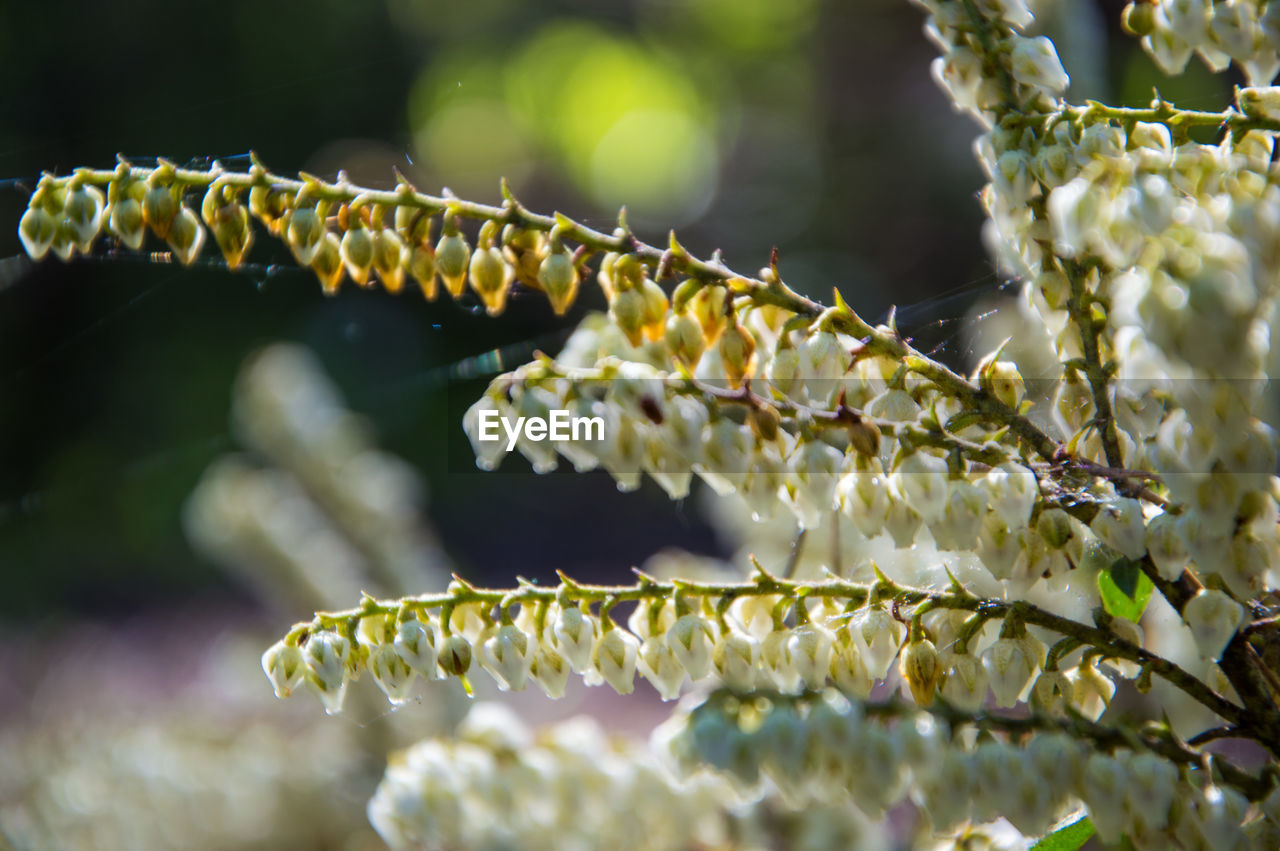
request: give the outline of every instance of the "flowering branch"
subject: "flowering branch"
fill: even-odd
[[[807,680],[820,685],[826,683],[835,636],[857,611],[890,602],[897,608],[916,607],[915,619],[931,608],[973,611],[977,622],[1004,618],[1017,632],[1020,623],[1042,627],[1101,651],[1099,655],[1131,661],[1163,678],[1229,722],[1260,737],[1249,713],[1179,666],[1124,639],[1111,630],[1074,621],[1022,601],[983,599],[957,585],[944,592],[902,586],[882,577],[872,584],[833,579],[810,582],[781,579],[761,570],[751,583],[713,583],[679,580],[665,583],[643,575],[633,586],[579,584],[563,574],[560,586],[544,587],[526,584],[514,589],[481,589],[458,580],[444,593],[381,601],[367,596],[357,609],[317,613],[313,621],[296,624],[264,658],[264,666],[279,691],[288,692],[305,679],[323,695],[343,691],[347,676],[368,664],[385,690],[389,685],[379,677],[371,650],[354,652],[351,645],[388,646],[387,660],[401,659],[388,693],[402,693],[412,680],[415,648],[398,641],[398,630],[406,623],[417,633],[429,634],[433,650],[425,670],[417,671],[427,679],[438,679],[437,667],[456,676],[467,672],[475,645],[495,644],[490,669],[500,683],[522,687],[538,652],[545,651],[571,656],[575,651],[553,627],[548,635],[549,608],[554,603],[557,613],[576,612],[574,634],[590,635],[593,657],[601,656],[600,644],[612,631],[620,633],[621,673],[615,687],[629,691],[641,638],[648,638],[649,627],[641,627],[639,639],[613,626],[609,611],[620,602],[644,603],[647,611],[683,612],[695,622],[709,662],[717,640],[727,640],[736,633],[723,616],[739,600],[767,598],[774,630],[784,630],[782,618],[791,610],[801,630],[823,629],[816,640],[826,648]],[[331,653],[330,641],[343,642],[341,665],[307,646],[318,636],[324,636],[324,653]],[[454,613],[469,606],[476,619],[470,640],[460,635],[463,627]],[[810,625],[807,601],[822,601],[830,612],[820,624]],[[940,678],[935,674],[920,702],[927,704]],[[444,661],[445,652],[466,655],[466,664]],[[710,664],[688,671],[696,676],[709,674]],[[523,607],[519,621],[512,619],[511,608]],[[875,634],[862,636],[869,646],[878,640]],[[594,618],[588,608],[592,603],[600,607]],[[697,612],[715,615],[710,621]],[[445,642],[457,645],[446,652]]]
[[[883,701],[859,701],[857,708],[862,718],[911,723],[925,713],[945,724],[953,736],[964,726],[1004,734],[1012,742],[1042,733],[1061,733],[1088,744],[1094,752],[1111,753],[1127,750],[1153,753],[1177,765],[1199,770],[1208,767],[1220,780],[1237,789],[1250,800],[1259,800],[1276,788],[1276,775],[1270,769],[1257,776],[1223,759],[1206,760],[1207,755],[1182,742],[1165,726],[1152,723],[1138,730],[1092,722],[1077,714],[1053,715],[1033,711],[1030,715],[1015,717],[982,711],[965,711],[942,699],[924,707],[894,697]],[[793,712],[800,708],[808,709],[824,697],[814,694],[792,695],[763,691],[754,696],[754,705],[730,691],[721,689],[711,694],[691,711],[689,730],[697,730],[697,718],[706,715],[725,715],[734,724],[743,713],[768,702],[765,712],[779,711]],[[1197,745],[1218,738],[1200,736]],[[1229,735],[1238,736],[1240,731],[1224,727],[1232,731]],[[703,746],[710,748],[715,746],[709,741]],[[757,720],[751,720],[753,726],[761,723]]]

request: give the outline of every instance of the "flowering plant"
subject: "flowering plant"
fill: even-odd
[[[375,827],[394,846],[542,846],[584,830],[582,842],[680,847],[750,835],[741,824],[812,806],[795,831],[854,831],[909,798],[937,836],[966,839],[1000,818],[1022,837],[1053,833],[1061,848],[1090,836],[1139,848],[1280,846],[1280,659],[1275,651],[1280,539],[1271,324],[1280,288],[1280,185],[1271,183],[1280,112],[1280,5],[1252,0],[1145,0],[1125,7],[1124,25],[1170,73],[1196,54],[1215,72],[1237,64],[1250,82],[1222,112],[1183,110],[1159,97],[1143,109],[1064,101],[1069,76],[1023,0],[922,0],[938,84],[983,128],[974,149],[987,175],[985,237],[1006,274],[1022,281],[1021,330],[963,375],[914,348],[892,323],[869,324],[836,292],[825,306],[788,287],[776,259],[753,276],[691,253],[673,234],[665,247],[642,243],[622,215],[611,233],[527,209],[505,184],[498,207],[420,192],[406,181],[385,192],[302,174],[130,165],[41,179],[19,230],[32,258],[88,252],[103,232],[136,250],[151,230],[185,264],[201,254],[208,231],[231,268],[244,261],[259,222],[333,293],[346,280],[395,292],[415,284],[428,300],[472,290],[492,316],[502,313],[515,286],[540,291],[561,316],[593,276],[608,300],[608,313],[585,318],[558,356],[538,358],[496,379],[463,420],[481,468],[494,469],[514,447],[541,473],[566,460],[579,472],[602,468],[628,491],[647,473],[675,500],[700,477],[758,557],[744,576],[648,575],[622,583],[478,588],[458,577],[444,590],[317,613],[265,651],[262,667],[280,697],[305,688],[338,713],[352,681],[366,673],[394,704],[408,700],[416,681],[461,680],[483,670],[502,689],[562,696],[571,675],[630,694],[639,674],[667,700],[696,685],[653,742],[659,757],[607,744],[594,732],[554,732],[539,744],[507,721],[483,715],[461,741],[422,743],[395,761],[368,810]],[[663,834],[584,826],[583,786],[645,789],[644,806],[667,814]],[[598,433],[486,439],[485,422],[546,420],[559,410],[603,423]],[[779,548],[780,522],[800,531]],[[827,553],[805,543],[835,539]]]

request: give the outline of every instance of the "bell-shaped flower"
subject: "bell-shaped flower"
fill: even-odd
[[[650,637],[641,644],[636,661],[636,665],[640,673],[652,684],[664,701],[670,701],[679,696],[685,673],[685,669],[668,641],[660,637]]]
[[[707,676],[711,670],[713,650],[715,645],[715,627],[702,615],[691,613],[679,617],[666,632],[666,641],[675,657],[693,681]]]
[[[607,630],[596,641],[592,655],[592,663],[599,676],[620,694],[630,694],[634,689],[634,679],[640,642],[635,636],[624,630],[615,627]]]
[[[262,667],[271,683],[278,698],[288,697],[302,680],[306,672],[306,665],[302,652],[298,647],[279,641],[269,647],[262,657]]]
[[[501,691],[519,691],[525,687],[535,649],[533,640],[517,626],[509,623],[500,627],[482,642],[480,648],[480,662],[482,667],[493,676]]]
[[[1186,603],[1181,615],[1190,629],[1199,651],[1205,659],[1216,662],[1243,622],[1245,615],[1244,608],[1223,591],[1214,589],[1202,589]]]
[[[1028,651],[1028,647],[1020,640],[1011,636],[997,639],[983,654],[983,663],[998,707],[1007,708],[1016,705],[1021,695],[1031,681],[1039,666],[1037,661]]]

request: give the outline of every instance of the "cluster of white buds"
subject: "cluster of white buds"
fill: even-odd
[[[1278,361],[1269,332],[1280,283],[1274,271],[1280,239],[1280,197],[1273,163],[1279,95],[1266,85],[1280,68],[1272,3],[1145,0],[1126,8],[1125,22],[1167,71],[1180,70],[1194,49],[1215,71],[1237,61],[1256,87],[1238,90],[1235,108],[1219,113],[1183,113],[1159,98],[1146,110],[1067,106],[1047,87],[1039,100],[1018,95],[1019,71],[1003,57],[1039,55],[1015,31],[1029,23],[1024,9],[975,11],[974,3],[924,3],[933,15],[927,29],[943,51],[937,74],[959,107],[975,112],[988,129],[975,146],[990,182],[983,192],[989,241],[1008,271],[1023,278],[1026,313],[1052,342],[1061,367],[1045,397],[1058,437],[1074,455],[1110,469],[1140,471],[1137,478],[1120,477],[1094,495],[1099,508],[1090,530],[1117,556],[1155,566],[1165,581],[1176,581],[1187,568],[1204,581],[1220,582],[1235,599],[1248,599],[1280,585],[1280,535],[1277,530],[1275,406],[1266,381]],[[1227,130],[1217,145],[1193,140],[1187,131],[1194,126]]]
[[[122,162],[105,195],[99,187],[90,182],[88,170],[81,170],[69,178],[58,180],[47,175],[41,179],[19,224],[19,236],[27,253],[37,261],[50,251],[64,262],[77,254],[88,254],[104,229],[130,248],[139,249],[148,229],[158,238],[164,240],[178,260],[189,265],[201,251],[206,234],[198,216],[181,201],[181,192],[168,182],[173,173],[171,165],[158,167],[144,180],[135,178],[129,167]],[[244,253],[240,251],[231,265],[237,265]],[[225,224],[217,233],[225,232]]]
[[[1265,0],[1137,0],[1124,8],[1123,22],[1127,31],[1141,38],[1142,46],[1166,74],[1180,74],[1194,52],[1209,70],[1216,73],[1223,71],[1234,61],[1252,85],[1268,85],[1280,70],[1280,10]]]
[[[1047,716],[1099,717],[1112,700],[1117,669],[1125,673],[1133,651],[1119,658],[1103,645],[1088,651],[1079,640],[1049,650],[1039,637],[1053,635],[1041,626],[1031,628],[1009,607],[979,610],[977,598],[957,593],[930,593],[895,585],[883,577],[871,586],[844,581],[786,582],[762,572],[754,583],[660,582],[643,574],[639,584],[625,587],[582,586],[567,580],[555,590],[528,586],[511,592],[480,590],[456,580],[445,595],[382,602],[367,598],[359,610],[318,615],[315,622],[297,627],[263,654],[263,669],[282,698],[303,685],[316,694],[329,713],[340,711],[350,681],[366,670],[394,705],[408,700],[414,681],[463,677],[477,666],[492,677],[500,690],[520,691],[532,682],[553,699],[563,696],[571,672],[590,685],[608,684],[622,695],[634,691],[637,673],[666,700],[677,698],[686,680],[717,682],[739,695],[762,689],[795,695],[833,686],[852,696],[867,698],[877,683],[896,677],[916,704],[927,707],[940,694],[948,705],[981,712],[991,695],[996,706],[1011,707],[1025,701]],[[618,600],[637,600],[623,628],[613,620]],[[1140,629],[1118,632],[1141,647]]]
[[[970,113],[988,126],[994,123],[995,111],[1000,106],[1038,107],[1052,102],[1066,90],[1069,81],[1051,41],[1043,36],[1034,37],[1024,36],[1021,31],[1034,20],[1024,0],[985,3],[991,16],[984,20],[971,15],[965,0],[914,0],[929,12],[924,32],[939,48],[942,55],[935,59],[931,69],[935,80],[951,98],[957,109]],[[993,74],[992,63],[998,64],[999,72]]]
[[[833,806],[792,813],[775,796],[743,801],[727,780],[707,774],[685,782],[675,780],[647,747],[608,738],[593,720],[577,717],[534,734],[504,705],[480,703],[471,710],[454,739],[427,739],[394,756],[368,807],[369,821],[391,848],[491,849],[496,848],[549,849],[587,847],[647,850],[701,847],[741,849],[784,847],[817,851],[824,848],[877,849],[885,847],[883,835],[851,806]]]
[[[456,299],[470,288],[490,315],[502,314],[516,282],[545,293],[556,315],[564,315],[576,298],[584,267],[563,242],[560,225],[540,230],[486,218],[473,247],[458,225],[463,214],[440,198],[425,204],[406,182],[392,194],[356,190],[342,178],[330,185],[314,177],[279,182],[258,164],[248,173],[223,172],[218,166],[207,172],[181,171],[163,159],[153,170],[134,167],[123,160],[112,174],[83,169],[68,178],[42,177],[20,222],[19,234],[27,253],[36,260],[51,251],[62,260],[90,252],[103,231],[130,249],[141,249],[148,230],[166,242],[178,261],[190,265],[203,249],[206,225],[231,269],[243,264],[254,242],[253,218],[288,245],[298,263],[314,270],[326,294],[336,294],[346,277],[364,288],[380,283],[387,292],[399,293],[408,281],[416,282],[427,300],[435,300],[441,286]],[[204,192],[199,216],[187,206],[186,196],[191,190]]]
[[[1054,422],[1063,440],[1097,463],[1155,472],[1177,511],[1148,529],[1146,547],[1139,543],[1142,521],[1165,517],[1158,510],[1140,510],[1132,500],[1113,500],[1106,516],[1126,516],[1131,546],[1115,547],[1134,559],[1149,551],[1166,578],[1174,579],[1189,565],[1204,575],[1218,574],[1236,594],[1247,596],[1276,585],[1280,557],[1273,478],[1278,459],[1274,427],[1260,417],[1268,403],[1266,378],[1275,355],[1266,332],[1278,288],[1273,270],[1276,246],[1280,244],[1280,191],[1271,185],[1274,132],[1258,130],[1228,136],[1217,146],[1174,140],[1165,122],[1113,122],[1100,116],[1092,121],[1059,120],[1048,133],[993,131],[978,146],[992,182],[983,193],[1007,261],[1028,277],[1023,293],[1055,345],[1064,369],[1051,401]],[[1114,371],[1110,392],[1114,424],[1104,431],[1096,427],[1098,411],[1085,362],[1091,358]],[[1043,219],[1036,212],[1035,198],[1043,198]]]
[[[735,695],[719,691],[665,723],[654,736],[683,774],[697,778],[705,766],[728,774],[752,789],[765,777],[797,802],[849,800],[874,820],[910,796],[939,834],[953,833],[969,822],[984,822],[1003,817],[1028,838],[1043,835],[1059,819],[1084,805],[1103,842],[1112,843],[1126,835],[1139,850],[1169,847],[1258,848],[1277,832],[1276,793],[1255,805],[1238,789],[1209,782],[1190,757],[1175,761],[1145,747],[1135,749],[1118,737],[1098,750],[1063,729],[1012,722],[1003,730],[997,718],[978,728],[950,709],[930,713],[895,704],[862,704],[830,690],[797,698],[777,694]]]

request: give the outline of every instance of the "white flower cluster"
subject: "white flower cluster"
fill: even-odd
[[[1172,106],[1156,103],[1147,122],[1102,107],[1068,108],[1055,99],[1009,103],[1000,99],[1000,77],[983,71],[981,59],[1005,55],[1006,45],[974,44],[973,22],[959,4],[937,3],[928,28],[943,49],[941,77],[959,107],[984,112],[997,103],[1040,120],[1002,123],[981,136],[975,149],[991,181],[982,194],[990,218],[986,233],[1007,269],[1025,279],[1024,298],[1063,366],[1048,400],[1054,426],[1070,450],[1099,464],[1157,473],[1170,509],[1162,512],[1163,500],[1138,504],[1132,487],[1115,487],[1092,529],[1110,548],[1133,560],[1149,555],[1165,579],[1174,580],[1190,566],[1202,581],[1221,581],[1236,598],[1246,599],[1277,586],[1280,557],[1276,493],[1277,440],[1268,416],[1267,379],[1280,353],[1269,341],[1280,276],[1280,194],[1272,164],[1275,133],[1259,129],[1227,133],[1216,146],[1191,141],[1172,118]],[[1148,19],[1146,45],[1179,69],[1194,47],[1217,69],[1235,57],[1257,82],[1268,82],[1279,66],[1269,20],[1275,16],[1274,4],[1164,0],[1131,6],[1127,20]],[[1238,98],[1243,114],[1265,116],[1277,98],[1271,89],[1245,89]],[[989,95],[978,99],[957,69],[971,66]],[[1019,39],[1012,29],[995,25],[989,18],[984,36]],[[1023,26],[1023,15],[1006,15],[1008,26]],[[1097,393],[1104,393],[1109,411],[1099,411]]]
[[[949,504],[962,514],[951,525],[965,526],[985,513],[987,489],[965,486],[950,495],[948,480],[966,481],[963,475],[952,476],[943,452],[909,446],[903,450],[891,439],[899,427],[905,433],[960,410],[921,382],[896,379],[883,359],[871,358],[850,366],[849,341],[823,331],[805,339],[830,338],[832,356],[802,371],[792,364],[784,380],[778,363],[796,350],[784,347],[766,359],[763,385],[776,395],[744,405],[703,392],[677,374],[640,362],[605,355],[587,367],[572,365],[585,336],[607,336],[588,326],[578,330],[565,357],[555,364],[534,363],[499,378],[463,420],[482,468],[496,468],[507,450],[504,442],[480,439],[480,414],[493,409],[503,418],[546,417],[551,409],[604,419],[603,440],[531,441],[523,437],[515,444],[539,472],[553,469],[560,454],[581,472],[603,466],[625,491],[636,488],[646,472],[675,499],[686,497],[695,474],[720,495],[740,493],[760,517],[769,517],[779,505],[789,506],[803,526],[814,526],[842,502],[856,515],[865,510],[840,494],[859,490],[849,474],[867,475],[871,490],[887,491],[883,499],[863,494],[873,502],[860,526],[878,533],[884,528],[878,513],[897,508],[905,528],[900,535],[908,544],[922,518],[941,520]],[[1001,468],[1019,485],[1015,500],[1035,499],[1035,478],[1025,469],[1010,462]],[[849,422],[834,419],[831,396],[864,412]],[[1025,523],[1026,513],[1011,504],[1006,512]],[[984,447],[998,459],[1009,457],[997,444]],[[780,422],[778,407],[796,416]],[[971,427],[970,436],[986,436],[979,427]],[[762,333],[759,348],[773,343]]]
[[[1265,0],[1141,0],[1125,7],[1124,24],[1129,31],[1141,37],[1142,46],[1166,74],[1180,74],[1194,52],[1212,72],[1222,72],[1234,61],[1252,85],[1268,85],[1280,70],[1280,8]]]
[[[929,13],[924,32],[943,53],[931,65],[932,76],[950,97],[958,110],[970,113],[987,126],[994,123],[996,109],[1003,105],[1042,105],[1050,103],[1063,94],[1069,85],[1069,79],[1050,40],[1044,36],[1028,37],[1018,32],[1032,23],[1033,17],[1025,0],[987,0],[977,3],[989,17],[988,24],[998,20],[1000,27],[990,26],[987,32],[979,32],[963,0],[914,0]],[[999,43],[984,45],[983,38],[998,34]],[[992,56],[1000,65],[999,73],[993,73],[989,63]]]
[[[679,768],[695,777],[705,764],[732,775],[751,788],[764,778],[799,802],[849,799],[874,820],[908,797],[927,815],[936,833],[952,833],[970,822],[986,822],[1003,816],[1026,836],[1039,836],[1083,802],[1104,844],[1127,837],[1137,849],[1192,848],[1272,848],[1280,827],[1280,792],[1255,805],[1233,788],[1207,782],[1201,771],[1186,769],[1146,749],[1095,750],[1067,733],[1039,730],[1014,741],[969,727],[952,727],[926,711],[894,710],[895,724],[833,691],[797,699],[763,695],[747,698],[715,694],[690,711],[675,716],[654,735]]]
[[[922,614],[920,634],[912,639],[885,601],[823,595],[804,601],[775,593],[693,597],[677,592],[674,598],[654,597],[641,600],[631,612],[625,629],[573,602],[521,603],[517,616],[495,621],[487,605],[460,602],[449,610],[449,631],[434,612],[406,608],[398,615],[375,613],[355,617],[354,642],[343,633],[348,622],[287,637],[267,650],[261,664],[281,698],[302,685],[316,694],[329,713],[340,712],[349,683],[365,669],[394,705],[407,701],[416,677],[428,681],[466,675],[475,664],[492,676],[500,690],[520,691],[531,681],[552,698],[563,696],[570,672],[579,674],[589,686],[607,683],[621,694],[631,693],[638,673],[667,701],[678,697],[685,681],[712,680],[740,694],[763,688],[791,695],[832,686],[864,699],[896,670],[915,702],[927,707],[937,694],[966,711],[980,711],[991,693],[997,706],[1010,707],[1029,701],[1043,712],[1058,715],[1070,710],[1095,720],[1105,711],[1115,691],[1112,669],[1079,652],[1051,658],[1039,637],[1012,618],[998,625],[964,610],[940,609]],[[1205,607],[1204,640],[1219,649],[1223,639],[1219,602]],[[1141,646],[1141,629],[1130,624],[1126,636]]]
[[[702,847],[741,849],[783,847],[818,851],[825,848],[874,849],[887,847],[882,833],[848,805],[820,807],[793,815],[776,799],[742,800],[726,780],[708,774],[683,782],[675,780],[647,748],[607,738],[592,719],[578,718],[549,727],[536,737],[506,706],[480,703],[473,708],[455,738],[425,740],[394,757],[368,808],[371,823],[392,849],[558,849],[571,848],[662,849]]]
[[[1274,134],[1254,130],[1215,146],[1186,141],[1175,145],[1166,124],[1137,122],[1128,129],[1104,120],[1082,125],[1063,119],[1042,137],[1000,129],[984,136],[977,149],[993,181],[983,194],[1006,261],[1026,275],[1025,294],[1067,368],[1052,398],[1052,415],[1062,437],[1086,456],[1106,464],[1104,437],[1095,426],[1096,408],[1087,378],[1069,366],[1096,344],[1098,362],[1115,364],[1109,402],[1115,415],[1115,442],[1124,467],[1157,472],[1178,513],[1138,512],[1130,502],[1113,502],[1109,515],[1127,515],[1133,544],[1117,548],[1133,559],[1148,551],[1166,578],[1175,578],[1191,563],[1202,576],[1218,574],[1234,593],[1246,597],[1275,586],[1280,558],[1274,478],[1278,448],[1273,428],[1261,418],[1269,403],[1266,377],[1276,357],[1268,331],[1275,310],[1280,239],[1280,189],[1271,181]],[[1086,343],[1071,313],[1099,311],[1095,342]]]

